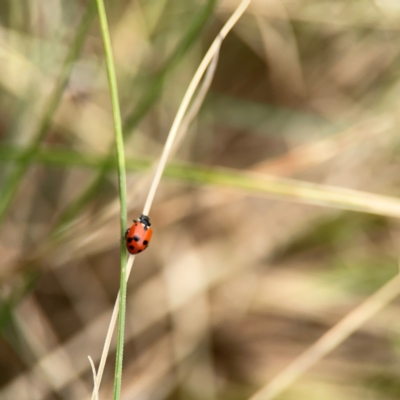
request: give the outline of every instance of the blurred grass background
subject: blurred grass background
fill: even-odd
[[[128,287],[127,328],[123,383],[123,399],[245,399],[266,383],[352,309],[398,272],[399,225],[389,208],[370,213],[355,213],[349,193],[339,208],[319,207],[304,189],[303,181],[358,190],[398,197],[400,181],[398,123],[400,84],[400,6],[396,0],[354,1],[256,0],[222,45],[218,68],[210,91],[198,117],[185,138],[157,195],[151,217],[155,232],[151,248],[137,259]],[[119,229],[117,187],[111,108],[97,15],[92,1],[35,0],[27,3],[8,0],[0,3],[0,369],[0,399],[17,400],[90,399],[93,380],[87,355],[98,361],[119,282]],[[149,185],[151,163],[160,155],[168,131],[190,78],[215,35],[238,3],[233,1],[120,0],[106,3],[117,70],[127,152],[129,221],[139,216]],[[392,303],[284,393],[280,399],[394,399],[400,397],[400,301]],[[273,188],[264,186],[263,176],[289,177],[298,202],[272,196]],[[114,361],[112,356],[106,369],[100,398],[111,398]],[[369,197],[358,196],[368,204]]]

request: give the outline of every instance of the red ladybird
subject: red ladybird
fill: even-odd
[[[150,221],[148,216],[141,215],[139,219],[135,220],[131,228],[126,231],[125,236],[127,249],[130,254],[137,254],[143,251],[147,248],[152,236],[153,231],[152,230]]]

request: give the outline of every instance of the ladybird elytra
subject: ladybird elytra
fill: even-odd
[[[127,230],[125,234],[126,244],[127,249],[130,254],[137,254],[145,250],[148,246],[152,236],[153,231],[150,222],[149,217],[142,214],[138,219],[133,221],[134,222],[131,227]]]

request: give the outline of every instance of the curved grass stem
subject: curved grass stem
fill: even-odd
[[[237,22],[244,12],[250,3],[250,0],[243,0],[221,30],[204,57],[191,81],[182,101],[171,128],[153,179],[143,211],[143,215],[148,215],[163,172],[178,131],[191,100],[207,68],[216,54],[218,54],[222,41]]]

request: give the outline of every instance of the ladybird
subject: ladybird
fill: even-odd
[[[131,228],[127,230],[125,234],[126,244],[127,249],[130,254],[137,254],[143,251],[147,248],[150,241],[153,233],[150,222],[149,217],[142,214],[139,219],[135,220]]]

